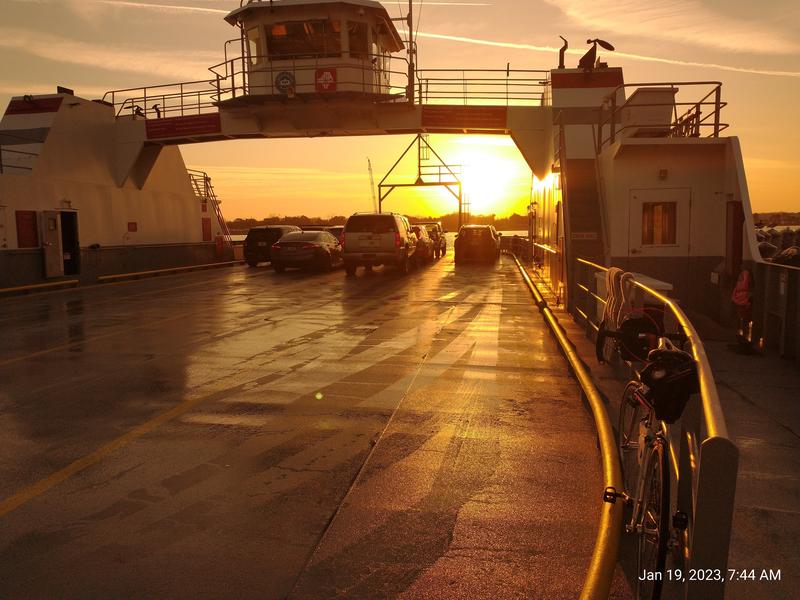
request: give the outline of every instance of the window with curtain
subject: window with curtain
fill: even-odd
[[[267,45],[268,53],[271,59],[289,59],[304,58],[337,57],[341,55],[341,26],[340,21],[327,19],[311,19],[304,21],[289,21],[267,25]]]
[[[673,245],[677,243],[677,203],[673,202],[658,202],[654,203],[644,203],[642,210],[642,245]]]

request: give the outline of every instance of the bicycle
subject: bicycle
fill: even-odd
[[[601,325],[597,343],[598,358],[607,337],[622,345],[627,344],[628,356],[647,349],[641,370],[634,368],[635,378],[626,385],[621,401],[618,423],[618,447],[623,475],[623,490],[606,489],[603,500],[614,503],[620,497],[633,508],[625,532],[637,534],[637,597],[643,600],[660,600],[667,555],[670,543],[676,551],[688,523],[685,513],[675,512],[670,529],[670,477],[668,455],[669,446],[662,423],[673,423],[680,418],[690,395],[698,390],[696,366],[691,355],[673,345],[674,340],[685,344],[686,338],[681,334],[653,333],[651,327],[633,324],[620,328],[621,332],[609,332]]]

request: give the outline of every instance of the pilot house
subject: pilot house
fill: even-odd
[[[380,3],[369,0],[349,0],[345,2],[334,0],[284,0],[273,2],[252,1],[231,12],[226,18],[229,23],[241,28],[244,70],[248,81],[247,92],[249,96],[285,98],[334,94],[365,95],[376,101],[403,100],[406,92],[407,63],[404,57],[393,57],[392,54],[404,50],[404,43],[387,12]],[[391,81],[393,72],[397,75],[396,80],[403,84],[393,86]]]

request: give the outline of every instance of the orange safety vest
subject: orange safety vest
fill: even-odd
[[[740,273],[736,285],[732,293],[732,299],[733,303],[739,306],[748,306],[752,303],[750,299],[752,278],[750,271],[745,270]]]

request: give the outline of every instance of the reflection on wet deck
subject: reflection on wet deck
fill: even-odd
[[[275,274],[264,268],[198,273],[5,300],[0,321],[6,334],[0,349],[0,425],[4,431],[0,461],[0,593],[3,599],[168,597],[172,598],[467,597],[522,597],[573,598],[578,595],[594,540],[600,475],[591,420],[511,261],[456,271],[449,257],[404,278],[383,269],[348,279],[343,272]]]

